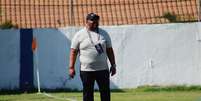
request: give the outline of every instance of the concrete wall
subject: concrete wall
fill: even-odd
[[[0,89],[12,89],[19,88],[19,81],[20,57],[20,35],[19,30],[0,30]]]
[[[201,62],[200,64],[201,56],[201,43],[199,42],[200,38],[199,25],[194,23],[195,24],[178,24],[156,25],[152,25],[130,26],[125,26],[119,27],[114,30],[109,29],[111,28],[106,28],[111,34],[117,59],[118,76],[112,78],[113,82],[121,88],[129,88],[136,87],[142,85],[181,85],[185,84],[190,85],[197,85],[201,84]]]
[[[117,69],[117,75],[111,78],[111,88],[133,88],[142,85],[181,85],[185,84],[190,85],[201,85],[201,42],[200,44],[201,36],[201,27],[200,23],[191,23],[189,24],[185,24],[141,25],[116,26],[106,27],[101,27],[109,32],[112,39],[114,51],[116,55]],[[35,72],[34,76],[35,78],[34,83],[37,87],[36,72],[36,67],[39,67],[41,86],[43,88],[51,88],[49,89],[61,88],[82,89],[81,82],[79,76],[79,61],[76,66],[77,71],[75,79],[71,80],[67,79],[68,77],[69,52],[70,48],[71,40],[75,32],[81,28],[77,28],[71,27],[73,28],[47,29],[34,29],[34,35],[38,41],[38,50],[37,50],[34,58]],[[0,30],[0,44],[6,49],[1,49],[4,53],[3,55],[1,51],[0,64],[1,69],[0,78],[0,88],[4,87],[8,87],[2,80],[8,81],[13,81],[9,83],[18,87],[18,82],[14,82],[13,80],[18,80],[19,70],[19,63],[17,62],[20,55],[16,53],[15,57],[7,58],[5,54],[12,54],[7,51],[5,51],[11,48],[6,46],[10,44],[3,42],[7,41],[12,44],[15,50],[19,52],[19,34],[13,36],[10,30],[7,38],[4,34],[4,30]],[[13,60],[13,65],[5,65],[3,61],[8,62]],[[15,78],[8,78],[15,74],[16,74]],[[14,31],[14,33],[18,33],[18,31]],[[16,40],[11,40],[12,37]],[[7,78],[9,79],[4,79],[3,76]],[[2,60],[6,58],[8,60]],[[2,42],[3,38],[5,40]]]

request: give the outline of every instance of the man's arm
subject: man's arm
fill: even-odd
[[[69,75],[72,79],[74,77],[75,73],[75,67],[74,67],[77,55],[77,50],[72,48],[71,47],[70,53],[70,57],[69,70]]]
[[[111,48],[107,48],[106,51],[107,51],[107,55],[111,64],[111,66],[110,70],[111,76],[115,75],[116,73],[116,67],[115,58],[112,46]]]

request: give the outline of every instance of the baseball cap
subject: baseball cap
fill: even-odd
[[[96,14],[94,13],[90,13],[88,14],[87,15],[86,19],[89,20],[93,21],[98,20],[101,18]]]

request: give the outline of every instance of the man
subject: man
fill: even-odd
[[[77,54],[79,54],[80,64],[81,64],[80,71],[80,76],[82,81],[83,87],[83,101],[94,101],[94,85],[95,81],[97,82],[99,89],[101,97],[101,101],[110,101],[110,82],[109,78],[111,72],[111,76],[112,76],[117,73],[116,72],[116,68],[115,59],[112,46],[110,37],[107,32],[102,29],[98,28],[99,24],[99,17],[97,14],[91,13],[87,15],[86,20],[86,27],[81,30],[75,34],[74,38],[72,40],[70,54],[69,75],[72,79],[74,77],[75,73],[75,68],[74,66],[76,59]],[[109,60],[111,65],[110,70],[109,70],[107,62],[107,56]]]

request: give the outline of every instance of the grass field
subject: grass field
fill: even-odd
[[[152,90],[147,91],[140,89],[142,90],[137,89],[139,90],[130,90],[112,91],[111,97],[112,101],[201,101],[201,90],[163,90],[157,91],[156,89],[151,91]],[[6,93],[0,93],[0,101],[61,101],[63,100],[54,99],[50,97],[45,96],[44,94],[30,93],[14,93],[10,94]],[[78,101],[82,101],[82,92],[50,92],[47,94],[50,94],[57,97],[64,98],[76,98],[77,100]],[[98,92],[96,92],[95,95],[95,101],[100,101],[100,97]]]

